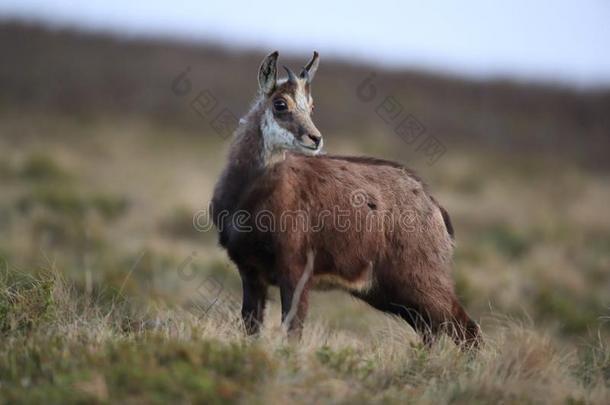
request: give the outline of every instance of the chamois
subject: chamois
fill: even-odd
[[[410,170],[397,163],[368,157],[337,156],[322,154],[322,135],[312,121],[313,100],[311,94],[311,84],[320,63],[317,51],[298,76],[285,66],[288,78],[277,80],[277,51],[263,59],[258,75],[259,94],[251,109],[240,122],[228,154],[228,162],[215,188],[211,206],[211,215],[219,233],[219,241],[239,270],[243,288],[242,315],[246,333],[257,334],[263,319],[268,287],[274,285],[280,287],[282,319],[290,337],[300,337],[308,305],[308,293],[311,288],[341,288],[379,310],[399,316],[408,322],[429,345],[440,332],[445,332],[461,347],[478,346],[482,341],[478,325],[467,315],[457,299],[449,273],[453,247],[453,230],[448,213],[429,193],[425,183]]]

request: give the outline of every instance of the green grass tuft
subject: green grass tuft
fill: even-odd
[[[45,181],[45,182],[52,181],[65,181],[70,179],[70,177],[66,171],[50,156],[38,153],[30,155],[24,163],[20,171],[20,177],[25,180],[40,182]]]

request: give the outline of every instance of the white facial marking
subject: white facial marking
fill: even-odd
[[[287,150],[297,150],[305,154],[312,155],[316,155],[321,152],[323,143],[321,141],[318,148],[315,150],[310,149],[305,146],[300,144],[295,135],[281,126],[274,117],[272,109],[268,108],[263,114],[261,121],[261,128],[264,146],[262,153],[262,159],[267,162],[273,162],[278,153]],[[296,107],[295,109],[309,114],[308,94],[305,90],[305,82],[300,80],[294,96]],[[282,81],[277,84],[281,85]]]
[[[263,134],[265,158],[269,157],[276,150],[284,148],[289,148],[294,144],[295,138],[294,134],[288,131],[278,124],[271,110],[267,109],[264,114],[261,125],[262,134]]]
[[[299,110],[308,112],[309,110],[308,97],[305,90],[303,81],[299,81],[297,89],[295,92],[295,99],[296,105]]]

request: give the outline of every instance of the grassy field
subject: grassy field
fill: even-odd
[[[193,231],[192,214],[206,206],[228,143],[204,127],[196,134],[148,124],[146,120],[82,120],[39,114],[25,119],[10,109],[1,112],[0,163],[2,190],[0,197],[0,334],[0,400],[5,403],[26,402],[222,403],[229,402],[268,403],[365,403],[607,403],[610,398],[610,295],[610,217],[603,214],[610,199],[610,180],[605,173],[592,172],[552,159],[516,159],[453,148],[433,166],[422,166],[420,172],[453,216],[458,236],[454,275],[461,299],[482,325],[487,344],[478,357],[463,354],[445,339],[428,352],[407,324],[371,309],[340,292],[314,293],[303,342],[295,346],[286,342],[280,329],[277,291],[273,297],[262,336],[254,341],[244,338],[238,316],[241,294],[236,269],[215,245],[215,234]],[[329,151],[348,153],[371,153],[366,144],[327,137]],[[389,156],[393,153],[378,146],[377,155]]]
[[[222,105],[242,115],[255,91],[255,73],[262,54],[193,44],[128,40],[0,22],[0,46],[7,56],[0,66],[0,403],[369,403],[527,403],[610,404],[610,179],[607,153],[610,142],[610,92],[504,81],[478,82],[409,71],[377,71],[379,100],[367,104],[357,97],[357,88],[373,68],[323,59],[314,88],[316,123],[325,136],[326,149],[332,153],[363,154],[397,160],[417,170],[453,217],[457,243],[453,275],[461,301],[482,327],[487,345],[475,356],[461,352],[445,339],[427,351],[407,324],[376,311],[340,292],[314,292],[302,343],[288,344],[281,330],[278,293],[273,291],[264,329],[258,339],[245,339],[240,322],[241,287],[237,271],[217,245],[215,232],[196,232],[192,217],[207,206],[229,142],[211,129],[209,117],[198,116],[189,106],[189,100],[172,92],[172,80],[187,67],[192,67],[193,94],[208,88]],[[405,144],[375,111],[384,96],[391,95],[448,149],[433,166],[413,145]],[[289,66],[304,62],[288,59]]]

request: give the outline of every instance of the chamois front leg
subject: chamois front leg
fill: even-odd
[[[313,262],[314,256],[312,251],[307,254],[307,260],[304,266],[294,264],[286,266],[281,274],[279,282],[282,311],[282,326],[287,329],[288,338],[291,340],[300,339],[302,332],[303,324],[306,316],[308,305],[309,288],[313,272]]]
[[[242,281],[243,295],[242,314],[245,330],[248,335],[253,335],[258,333],[263,322],[267,295],[267,286],[260,278],[257,274],[252,274],[242,271],[240,273]]]

